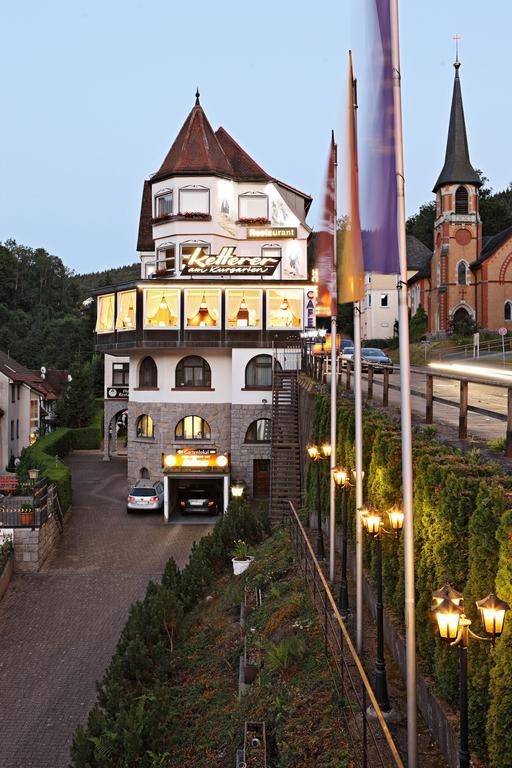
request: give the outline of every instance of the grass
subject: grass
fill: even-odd
[[[269,738],[269,764],[275,768],[308,768],[317,764],[327,768],[346,768],[350,763],[342,733],[339,706],[323,651],[323,645],[314,613],[304,589],[286,534],[279,531],[256,549],[256,558],[244,577],[225,576],[214,585],[208,598],[189,614],[180,633],[182,638],[176,647],[172,678],[168,682],[170,699],[175,705],[168,711],[163,750],[154,760],[161,759],[164,768],[175,768],[192,765],[202,768],[230,768],[234,765],[236,748],[241,745],[245,720],[265,721]],[[238,671],[243,642],[238,615],[244,584],[250,589],[260,587],[265,595],[262,604],[248,615],[246,625],[249,649],[257,647],[263,662],[259,677],[239,702],[238,695]]]

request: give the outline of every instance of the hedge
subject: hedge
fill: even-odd
[[[74,429],[66,427],[60,427],[53,432],[39,439],[32,445],[22,450],[17,470],[18,477],[23,481],[27,481],[29,468],[37,468],[52,482],[56,484],[61,505],[64,512],[70,507],[72,499],[71,472],[60,460],[69,454],[72,449],[95,449],[100,447],[103,434],[103,409],[101,401],[97,401],[98,407],[92,422],[88,427]]]
[[[464,594],[467,615],[474,621],[474,629],[483,633],[475,602],[493,590],[512,605],[512,512],[507,512],[512,477],[499,466],[482,460],[477,451],[461,452],[439,443],[431,430],[415,430],[413,444],[414,466],[416,601],[417,650],[424,671],[433,676],[438,694],[456,708],[458,701],[458,655],[437,637],[431,619],[431,593],[447,581]],[[469,655],[469,684],[470,732],[473,749],[483,757],[491,755],[493,768],[512,768],[512,691],[505,691],[512,674],[512,617],[508,617],[508,629],[493,651],[488,644],[472,642]],[[363,420],[363,443],[365,499],[384,511],[401,498],[401,436],[399,423],[371,407],[366,407]],[[404,586],[403,577],[403,546],[401,541],[387,536],[383,541],[383,582],[386,605],[403,627]],[[354,467],[354,404],[341,400],[337,410],[337,462]],[[323,395],[315,395],[312,440],[321,441],[330,434],[329,399]],[[310,509],[315,509],[315,473],[310,466],[306,480],[306,501]],[[328,510],[328,472],[325,466],[322,477],[322,510]],[[355,494],[352,488],[349,508],[351,537],[355,529]],[[365,546],[365,564],[372,575],[374,547]],[[506,741],[511,749],[502,749]]]

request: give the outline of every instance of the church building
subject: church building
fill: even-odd
[[[461,63],[457,60],[454,65],[455,75],[445,162],[433,190],[436,195],[436,215],[434,227],[434,249],[430,264],[421,269],[409,281],[410,306],[413,315],[421,303],[428,316],[430,334],[442,336],[456,328],[486,330],[496,330],[502,326],[512,332],[512,226],[492,237],[482,237],[482,223],[479,211],[479,191],[482,181],[470,162],[459,71]]]
[[[157,172],[144,182],[137,249],[141,260],[141,280],[98,290],[95,350],[105,353],[105,459],[117,449],[119,425],[127,424],[128,483],[141,478],[164,482],[166,520],[175,513],[181,495],[198,487],[207,490],[219,511],[227,505],[230,484],[242,482],[249,497],[266,498],[269,493],[271,448],[273,371],[288,366],[272,353],[276,345],[299,341],[301,332],[315,326],[315,287],[308,277],[307,246],[311,231],[306,220],[312,197],[271,176],[258,165],[222,127],[214,132],[196,95],[196,102]]]

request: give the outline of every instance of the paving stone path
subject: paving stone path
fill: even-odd
[[[15,576],[0,606],[0,768],[66,768],[69,764],[69,745],[77,723],[84,722],[96,696],[95,685],[110,661],[131,603],[143,596],[147,582],[160,577],[168,557],[173,556],[181,568],[186,563],[193,542],[210,530],[210,525],[163,525],[160,515],[126,515],[126,461],[117,457],[107,464],[96,452],[77,452],[69,460],[73,475],[73,509],[58,547],[40,573]]]

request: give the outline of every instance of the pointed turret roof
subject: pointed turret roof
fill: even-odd
[[[440,186],[453,183],[469,183],[480,187],[482,182],[470,162],[459,73],[460,63],[458,59],[454,64],[455,70],[454,84],[445,161],[442,171],[432,191],[437,192]]]
[[[157,173],[152,178],[152,182],[173,175],[203,175],[216,174],[233,177],[233,170],[201,106],[197,91],[195,105],[189,114],[178,135]]]
[[[235,177],[241,180],[254,181],[261,181],[265,182],[270,180],[269,176],[240,146],[227,132],[223,127],[220,127],[215,134],[222,148],[232,167]]]

